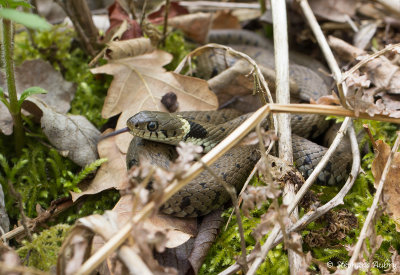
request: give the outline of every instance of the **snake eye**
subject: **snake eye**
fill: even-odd
[[[156,121],[152,121],[147,124],[147,128],[149,131],[153,131],[157,130],[158,126],[158,123]]]

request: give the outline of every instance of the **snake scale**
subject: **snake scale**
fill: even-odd
[[[151,163],[167,169],[172,161],[177,157],[175,146],[181,141],[191,142],[202,146],[205,152],[209,150],[230,133],[251,114],[242,115],[237,111],[228,109],[216,111],[167,113],[143,111],[132,117],[127,121],[127,125],[134,137],[131,142],[127,154],[127,164],[128,168],[139,164],[139,156],[149,159]],[[218,183],[208,171],[203,171],[200,175],[168,200],[161,208],[161,212],[179,217],[194,217],[201,216],[221,207],[229,200],[229,196],[223,186]],[[325,130],[326,123],[324,119],[314,115],[292,115],[292,129],[294,133],[292,140],[295,164],[300,172],[306,177],[311,174],[327,149],[304,138],[317,135]],[[258,146],[252,146],[235,146],[220,158],[210,167],[222,180],[239,190],[260,157]],[[244,31],[218,31],[210,34],[210,41],[228,44],[239,44],[234,47],[248,54],[261,64],[273,68],[273,49],[266,40]],[[316,99],[327,92],[325,81],[318,73],[298,64],[290,64],[290,75],[298,84],[303,100]],[[351,156],[346,152],[336,152],[318,178],[317,183],[331,185],[343,183],[350,169]],[[206,62],[199,67],[203,66],[203,74],[210,76],[219,72],[236,61],[227,60],[226,56],[219,56],[213,51],[205,55]],[[305,136],[300,138],[297,134]]]

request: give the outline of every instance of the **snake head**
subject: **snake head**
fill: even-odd
[[[186,135],[190,130],[190,126],[188,122],[179,115],[162,112],[152,111],[141,111],[133,116],[127,120],[127,127],[129,128],[129,132],[133,135],[144,139],[170,144],[177,145]]]

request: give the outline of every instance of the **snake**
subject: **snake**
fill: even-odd
[[[135,165],[139,165],[141,160],[145,158],[149,160],[151,164],[167,169],[178,156],[175,149],[179,142],[188,142],[202,147],[205,154],[209,151],[251,115],[251,113],[243,114],[233,109],[223,109],[215,111],[191,111],[171,113],[154,111],[141,111],[127,120],[127,126],[130,133],[134,136],[128,148],[126,159],[128,169]],[[162,213],[179,217],[196,217],[205,215],[220,208],[228,202],[231,197],[220,182],[221,180],[239,190],[261,156],[258,145],[237,145],[232,148],[209,167],[216,175],[211,174],[209,170],[204,171],[187,185],[176,193],[165,203],[159,208]],[[326,124],[324,119],[318,116],[310,119],[303,115],[291,115],[293,133],[292,140],[294,164],[306,179],[312,172],[328,149],[305,138],[321,132]],[[341,184],[345,181],[350,170],[351,156],[346,152],[336,152],[316,179],[318,184],[329,185]],[[320,96],[322,87],[327,90],[325,82],[316,72],[297,64],[290,64],[290,74],[295,80],[300,82],[300,93],[303,97]],[[265,56],[271,56],[270,50],[263,46],[264,40],[260,38],[253,39],[247,32],[230,32],[229,42],[239,40],[237,48],[246,53],[250,53],[257,62],[273,68],[270,60],[265,60]],[[228,66],[225,56],[222,63],[216,57],[215,52],[210,52],[206,58],[210,72],[214,73],[223,69]],[[227,37],[227,32],[215,34],[216,38],[210,35],[211,40],[220,40]],[[262,127],[267,127],[268,123],[264,123]],[[312,81],[318,79],[316,83]],[[220,179],[215,179],[215,175]]]

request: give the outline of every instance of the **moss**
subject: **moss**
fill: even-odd
[[[187,54],[192,50],[195,48],[194,44],[191,44],[185,41],[183,33],[181,31],[177,30],[168,35],[165,41],[165,46],[160,48],[172,54],[173,56],[173,60],[168,64],[164,67],[169,71],[173,71]]]
[[[38,268],[39,270],[49,271],[51,267],[56,265],[57,261],[58,252],[60,248],[62,243],[66,236],[70,228],[70,225],[63,224],[59,224],[54,226],[47,230],[42,231],[40,234],[34,234],[32,242],[27,241],[23,241],[23,245],[17,250],[17,252],[26,265]]]

